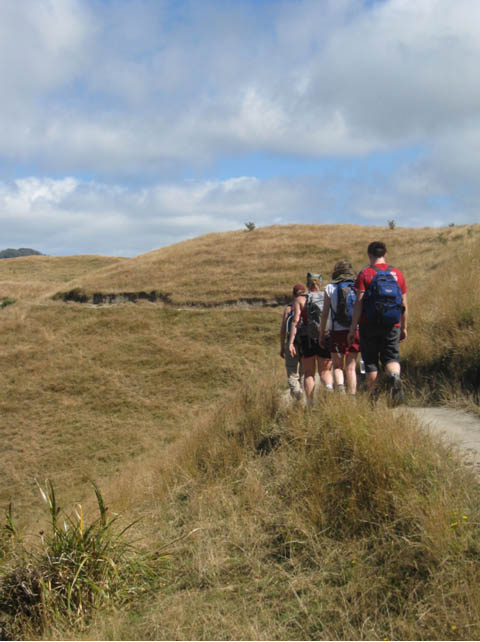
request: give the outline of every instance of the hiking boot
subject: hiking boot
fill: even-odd
[[[341,393],[342,394],[346,394],[346,390],[345,385],[337,385],[336,388],[337,392]]]
[[[402,380],[398,374],[393,374],[388,377],[388,385],[390,392],[391,402],[393,407],[400,405],[404,400],[404,392]]]

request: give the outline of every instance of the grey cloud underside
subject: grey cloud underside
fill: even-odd
[[[168,169],[182,162],[207,162],[227,152],[238,153],[260,149],[278,154],[321,155],[357,155],[427,139],[441,142],[443,137],[479,124],[480,84],[476,81],[480,42],[476,36],[480,22],[480,6],[475,0],[453,3],[448,0],[391,0],[360,11],[360,2],[302,2],[292,5],[271,3],[256,9],[246,3],[186,3],[183,10],[173,3],[136,2],[109,4],[68,0],[18,2],[3,0],[0,44],[2,77],[9,79],[3,86],[1,112],[4,125],[0,139],[2,154],[8,158],[31,157],[48,169],[65,171],[88,170],[104,175]]]

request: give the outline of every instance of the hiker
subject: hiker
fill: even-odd
[[[354,287],[356,276],[351,264],[347,259],[342,259],[335,264],[332,274],[331,281],[325,288],[325,298],[320,327],[319,342],[321,346],[325,346],[325,336],[330,316],[330,350],[333,368],[333,376],[336,389],[340,392],[345,393],[345,382],[348,394],[355,395],[357,387],[356,363],[360,349],[358,330],[356,333],[353,342],[348,346],[347,339],[353,316],[356,294]]]
[[[400,362],[399,343],[407,339],[407,323],[408,319],[407,298],[407,289],[404,276],[399,269],[388,265],[385,258],[387,250],[384,242],[377,241],[370,243],[367,250],[369,265],[361,270],[357,277],[355,284],[357,296],[353,317],[348,336],[349,345],[353,345],[357,323],[359,323],[360,342],[362,357],[365,364],[367,386],[371,394],[375,396],[380,361],[388,377],[387,381],[394,404],[402,401],[403,395]]]
[[[293,301],[284,307],[280,332],[280,356],[285,362],[288,384],[291,396],[296,400],[301,400],[303,394],[302,389],[303,369],[301,365],[299,355],[291,356],[288,346],[294,313],[294,303],[296,298],[305,293],[306,289],[304,285],[298,284],[293,287]]]
[[[324,299],[324,294],[320,287],[322,280],[322,275],[308,272],[307,277],[307,294],[296,298],[294,306],[294,315],[289,342],[289,352],[292,357],[297,355],[299,350],[304,373],[304,386],[308,405],[312,405],[315,386],[315,377],[317,366],[320,379],[327,390],[333,390],[333,380],[329,347],[321,347],[318,340],[320,321]],[[297,346],[294,344],[298,334]]]

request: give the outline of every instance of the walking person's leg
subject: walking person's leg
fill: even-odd
[[[357,362],[360,351],[360,341],[358,331],[351,345],[349,347],[345,342],[344,352],[345,350],[345,376],[347,384],[347,392],[352,395],[355,395],[357,390],[357,374],[356,370]]]
[[[287,375],[287,379],[291,396],[299,401],[302,395],[302,391],[300,381],[300,375],[299,370],[300,364],[300,360],[298,356],[292,357],[288,350],[285,353],[285,364]]]
[[[318,357],[318,368],[320,380],[324,387],[328,390],[333,390],[333,378],[332,359],[323,357]]]
[[[304,389],[304,371],[302,361],[300,357],[299,363],[299,367],[298,371],[299,377],[299,383],[301,391],[305,390]]]
[[[315,355],[311,357],[302,357],[302,363],[304,374],[304,385],[307,402],[311,405],[313,401],[313,395],[315,387],[315,379],[316,359]]]
[[[366,373],[366,382],[368,390],[372,395],[375,391],[378,377],[379,358],[379,354],[381,351],[381,340],[378,336],[378,332],[366,324],[361,323],[359,327],[360,344],[362,359],[364,361]]]
[[[404,394],[402,382],[400,376],[401,372],[399,347],[400,339],[400,327],[394,327],[389,329],[385,333],[381,348],[380,357],[387,376],[387,383],[391,393],[392,404],[400,404],[403,400]]]
[[[330,339],[328,336],[324,339],[324,343],[321,347],[319,344],[317,353],[318,371],[320,380],[323,386],[329,391],[333,390],[334,377],[332,365],[330,343]]]
[[[341,391],[345,391],[345,380],[343,368],[344,362],[344,355],[338,354],[336,351],[331,353],[332,362],[334,383],[337,390]]]
[[[358,353],[353,351],[347,354],[345,360],[345,377],[347,386],[347,390],[348,394],[355,395],[357,388],[357,378],[356,369]]]

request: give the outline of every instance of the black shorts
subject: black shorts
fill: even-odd
[[[366,372],[378,372],[379,360],[384,368],[387,363],[394,362],[399,362],[400,358],[399,346],[401,330],[399,326],[378,326],[366,323],[359,324],[360,338],[360,344],[362,359],[365,364],[365,368]]]
[[[325,348],[321,347],[317,340],[312,339],[307,336],[299,336],[300,352],[300,356],[306,358],[317,356],[331,360],[329,340],[329,336],[325,338]]]

